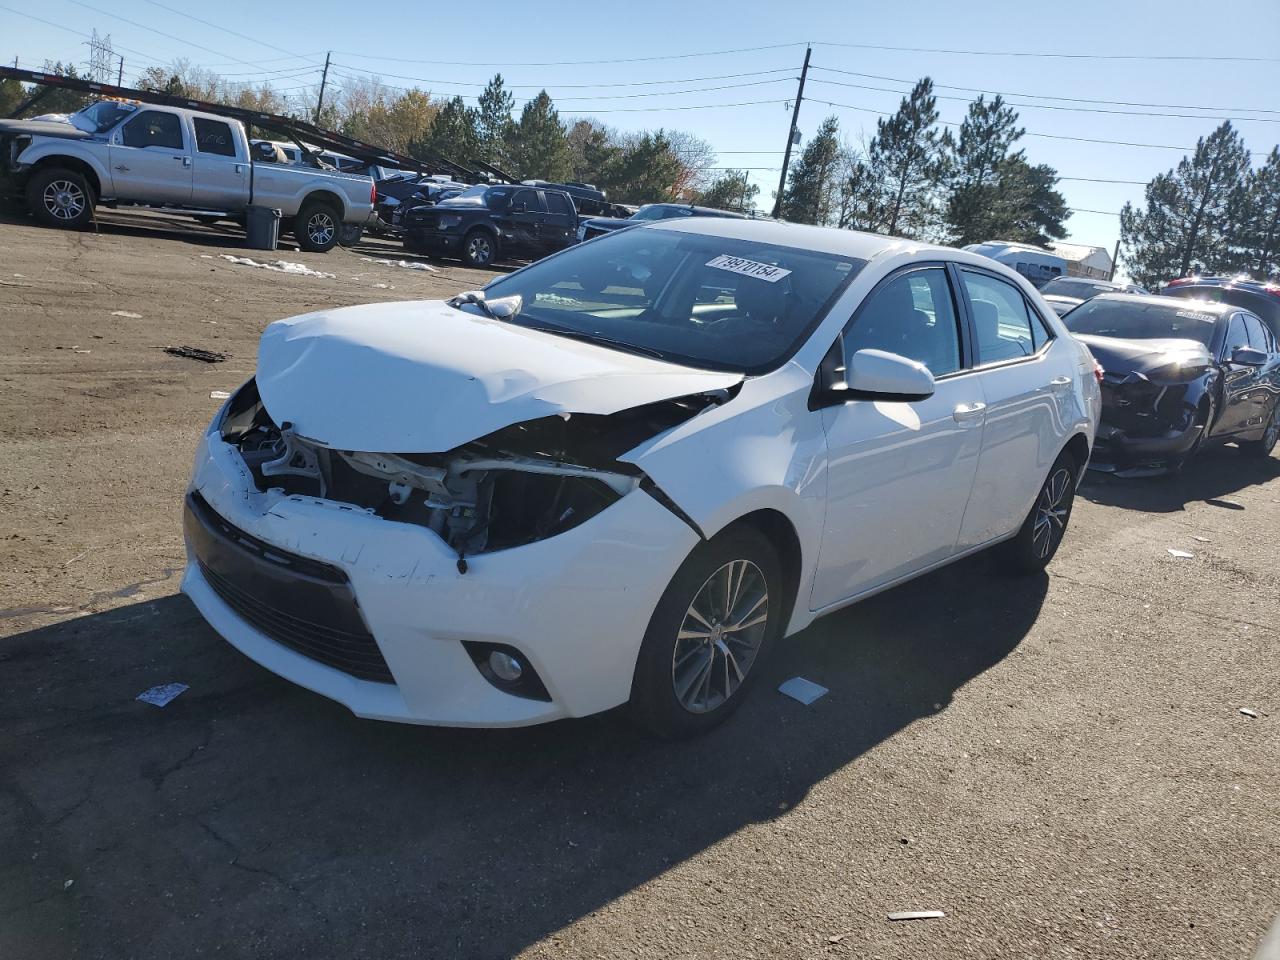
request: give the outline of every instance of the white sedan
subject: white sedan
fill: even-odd
[[[982,256],[878,236],[764,221],[693,218],[640,227],[584,243],[446,302],[403,302],[327,310],[273,323],[262,336],[257,374],[223,406],[199,444],[184,517],[189,562],[182,587],[216,631],[262,666],[371,718],[446,725],[507,726],[585,715],[626,704],[643,724],[666,737],[692,734],[719,722],[743,700],[771,647],[826,613],[994,544],[1013,567],[1039,572],[1053,556],[1068,525],[1076,483],[1089,457],[1100,407],[1097,366],[1024,278]]]

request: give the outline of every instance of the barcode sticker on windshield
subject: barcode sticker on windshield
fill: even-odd
[[[1184,318],[1196,320],[1211,323],[1215,323],[1215,316],[1187,311],[1176,311],[1176,316]]]
[[[789,275],[792,271],[769,264],[727,255],[719,255],[705,265],[769,282],[776,282]]]

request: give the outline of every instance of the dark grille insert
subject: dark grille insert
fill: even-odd
[[[395,682],[382,655],[360,614],[346,574],[334,567],[286,552],[246,534],[217,514],[197,492],[188,498],[184,521],[187,536],[204,577],[212,589],[234,612],[269,638],[312,659],[364,680],[387,683]]]

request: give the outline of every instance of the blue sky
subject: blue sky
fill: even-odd
[[[124,58],[127,81],[149,64],[183,57],[241,81],[274,77],[280,89],[317,83],[325,52],[333,49],[334,75],[375,74],[390,85],[419,86],[437,95],[473,94],[499,69],[522,101],[545,85],[566,117],[592,115],[622,129],[677,128],[695,132],[718,149],[720,166],[752,167],[766,207],[779,166],[805,42],[814,42],[810,76],[799,124],[805,138],[832,112],[849,140],[870,139],[878,113],[891,112],[914,80],[928,73],[939,86],[941,118],[957,122],[977,90],[1092,101],[1035,100],[1044,105],[1191,116],[1146,116],[1021,106],[1021,123],[1032,133],[1189,148],[1224,117],[1254,117],[1237,123],[1253,151],[1264,152],[1280,141],[1280,5],[1274,0],[1239,0],[1218,12],[1202,2],[1096,2],[966,5],[930,0],[909,3],[817,2],[701,4],[650,0],[642,5],[575,2],[507,3],[435,8],[411,3],[356,4],[346,0],[222,0],[217,4],[162,0],[45,0],[39,5],[0,0],[0,56],[34,66],[47,59],[84,61],[90,29],[109,35]],[[1022,142],[1031,161],[1051,163],[1065,179],[1060,186],[1072,208],[1070,240],[1111,247],[1118,235],[1117,210],[1142,196],[1142,185],[1091,180],[1145,181],[1179,161],[1181,150],[1028,137]],[[1268,58],[1263,62],[1052,58],[870,49],[837,44],[1034,53]],[[1100,100],[1163,106],[1100,105]]]

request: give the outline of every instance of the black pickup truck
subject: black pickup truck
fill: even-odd
[[[469,266],[486,267],[507,256],[538,258],[576,243],[578,213],[568,192],[545,187],[516,184],[472,186],[457,196],[434,205],[410,208],[403,216],[404,244],[408,250],[460,259]]]

